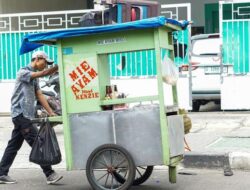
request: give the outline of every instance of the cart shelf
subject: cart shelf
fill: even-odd
[[[155,101],[159,100],[158,96],[145,96],[143,97],[139,97],[129,98],[117,99],[103,100],[101,101],[101,105],[113,105],[118,104],[131,103],[142,102],[151,101]]]

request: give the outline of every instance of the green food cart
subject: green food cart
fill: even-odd
[[[155,165],[165,165],[169,167],[169,179],[171,183],[176,183],[176,167],[183,157],[184,149],[184,137],[183,118],[178,113],[176,85],[172,86],[175,105],[167,108],[164,103],[164,98],[161,51],[166,50],[171,59],[173,56],[173,49],[172,32],[186,27],[188,23],[182,23],[163,17],[157,17],[143,20],[113,25],[72,29],[33,34],[25,36],[20,50],[21,54],[31,51],[45,44],[53,44],[58,46],[58,56],[62,110],[62,116],[48,118],[52,122],[63,122],[67,170],[73,170],[82,169],[86,170],[88,181],[94,189],[127,189],[132,185],[139,185],[148,179]],[[108,54],[115,53],[137,51],[154,49],[157,68],[157,74],[156,78],[158,90],[155,96],[147,96],[106,99],[106,88],[110,83],[110,70],[108,62]],[[105,109],[109,106],[135,103],[152,102],[148,104],[140,104],[122,109]]]

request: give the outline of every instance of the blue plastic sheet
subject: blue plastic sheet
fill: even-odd
[[[24,36],[20,50],[20,55],[31,51],[39,47],[43,46],[42,42],[45,41],[60,39],[64,38],[80,36],[87,35],[103,33],[108,32],[112,32],[124,30],[140,29],[147,28],[155,28],[160,27],[168,23],[178,26],[182,27],[184,30],[190,22],[186,21],[182,22],[182,23],[175,20],[166,18],[164,16],[160,16],[158,17],[150,18],[137,21],[111,25],[98,26],[90,27],[84,27],[73,29],[67,29],[54,31],[31,34]]]

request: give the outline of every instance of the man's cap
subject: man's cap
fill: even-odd
[[[54,63],[55,62],[51,59],[49,59],[47,54],[43,51],[37,51],[32,54],[32,59],[35,58],[41,58],[45,59],[48,65],[50,65]]]

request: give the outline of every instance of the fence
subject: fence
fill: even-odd
[[[156,67],[155,52],[152,50],[145,51],[131,52],[119,54],[113,54],[109,55],[110,73],[114,78],[119,77],[124,77],[122,78],[131,77],[154,77],[156,74]],[[173,40],[175,53],[174,60],[176,66],[180,66],[184,64],[186,65],[189,63],[188,52],[189,50],[190,28],[187,28],[186,30],[173,33]],[[161,14],[169,18],[180,20],[191,20],[191,4],[183,4],[165,5],[161,5]],[[162,57],[166,53],[166,49],[161,51]],[[124,58],[126,65],[122,63]]]
[[[71,28],[79,27],[78,22],[82,15],[87,12],[92,10],[77,10],[75,11],[67,11],[45,12],[28,13],[16,14],[6,14],[0,15],[0,80],[5,81],[12,80],[16,78],[16,72],[22,67],[30,62],[31,58],[31,52],[21,56],[19,54],[19,50],[23,36],[29,33],[47,31],[60,29]],[[56,61],[57,59],[57,51],[56,47],[52,46],[45,46],[41,48],[38,48],[48,53],[48,55]]]
[[[155,57],[156,59],[155,51],[153,50],[143,50],[145,51],[128,52],[119,54],[110,54],[109,57],[110,72],[112,77],[117,78],[122,77],[124,78],[129,77],[127,78],[136,77],[146,77],[148,78],[156,76],[156,62]],[[165,49],[161,49],[161,56],[162,60],[165,55],[170,56],[170,51]]]
[[[221,34],[223,42],[223,64],[229,64],[233,65],[235,75],[236,74],[246,74],[250,72],[250,2],[236,2],[238,3],[230,2],[225,2],[223,0],[220,4],[220,21]]]
[[[6,81],[16,79],[16,72],[22,67],[30,62],[31,58],[31,53],[20,56],[18,52],[20,47],[23,36],[30,33],[62,29],[79,27],[78,21],[84,13],[91,11],[92,10],[79,10],[75,11],[67,11],[45,12],[14,14],[8,14],[0,15],[0,81]],[[155,52],[151,49],[146,51],[134,52],[130,52],[119,54],[110,54],[109,59],[110,69],[112,77],[151,77],[155,76],[156,72]],[[175,32],[173,35],[173,39],[176,52],[175,59],[176,65],[188,64],[188,39],[189,32],[188,30],[181,32]],[[178,14],[178,9],[183,6],[183,4],[176,7],[163,5],[161,14],[177,20],[179,19]],[[45,46],[39,49],[41,49],[48,53],[49,57],[57,61],[57,49],[53,46]],[[122,59],[125,59],[127,64],[125,65],[122,64]],[[163,49],[162,54],[165,53]]]
[[[182,64],[187,65],[189,62],[188,52],[190,47],[190,42],[189,44],[191,28],[189,26],[186,30],[182,31],[175,32],[173,33],[173,37],[175,52],[175,63],[179,66],[184,65]],[[165,4],[161,5],[161,14],[169,18],[170,18],[181,21],[182,20],[186,20],[191,21],[191,4],[189,3],[184,3],[180,4]]]

